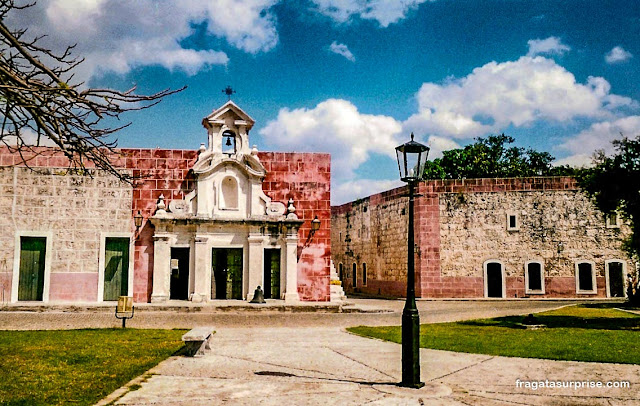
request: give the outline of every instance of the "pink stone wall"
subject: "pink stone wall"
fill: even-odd
[[[50,273],[49,296],[49,302],[63,301],[66,302],[97,302],[98,273],[73,273]]]
[[[476,269],[474,275],[462,276],[443,276],[441,266],[441,227],[446,227],[446,220],[440,218],[443,194],[466,193],[496,193],[550,191],[579,191],[575,178],[565,177],[535,178],[496,179],[433,180],[421,183],[417,191],[421,196],[415,199],[414,215],[415,242],[420,252],[415,254],[416,284],[416,293],[419,297],[442,298],[461,298],[484,297],[484,269]],[[371,272],[366,286],[359,285],[357,291],[374,295],[391,296],[404,296],[406,292],[406,271],[401,264],[389,262],[388,257],[395,255],[380,249],[389,244],[384,239],[392,239],[391,244],[395,251],[404,253],[402,259],[406,265],[406,232],[400,237],[388,230],[391,221],[369,222],[371,236],[369,240],[347,244],[343,241],[347,232],[353,241],[353,230],[348,230],[344,219],[349,216],[351,226],[366,223],[363,219],[367,215],[361,206],[366,205],[371,216],[395,216],[397,228],[402,228],[408,217],[382,208],[391,207],[394,203],[407,201],[407,187],[401,187],[354,202],[332,207],[333,235],[333,255],[335,264],[345,262],[343,286],[348,293],[353,291],[351,272],[351,262],[366,262],[370,270],[375,268],[375,263],[381,261],[386,269],[395,268],[395,273],[385,274],[380,278]],[[606,297],[605,278],[600,264],[596,260],[597,295],[577,295],[575,277],[561,276],[549,276],[545,278],[545,295],[525,295],[525,277],[506,274],[506,298],[523,297]],[[565,272],[572,273],[571,261],[566,258]],[[613,238],[610,230],[600,234],[605,238]],[[602,247],[593,242],[590,249],[595,252]],[[619,258],[626,258],[625,254],[619,249]],[[354,250],[350,255],[344,255],[349,249]],[[502,254],[496,253],[497,258]]]

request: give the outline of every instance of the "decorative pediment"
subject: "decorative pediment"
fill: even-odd
[[[234,103],[230,100],[222,106],[214,111],[206,117],[202,121],[204,127],[208,129],[213,126],[227,124],[230,120],[237,126],[242,126],[246,127],[247,131],[251,129],[256,122],[250,116]]]

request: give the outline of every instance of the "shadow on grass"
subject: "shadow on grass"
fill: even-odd
[[[596,330],[640,330],[640,318],[627,318],[623,317],[615,318],[607,317],[597,318],[584,318],[572,316],[552,315],[536,315],[536,324],[541,324],[545,325],[547,329],[560,328],[595,329]],[[525,328],[522,325],[524,317],[520,316],[510,316],[501,318],[476,320],[457,322],[461,325],[485,327],[489,326],[519,329]]]

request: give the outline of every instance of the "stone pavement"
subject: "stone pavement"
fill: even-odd
[[[224,328],[217,331],[212,342],[212,351],[199,358],[172,357],[149,371],[150,375],[137,390],[127,391],[121,398],[107,398],[103,404],[113,401],[117,405],[349,405],[627,405],[640,404],[640,366],[630,365],[583,363],[511,358],[421,349],[422,378],[428,384],[420,390],[399,388],[395,385],[401,377],[400,345],[355,336],[335,327],[301,328],[282,327],[278,328]],[[630,381],[631,388],[556,389],[546,388],[535,390],[517,386],[516,379],[523,381]]]
[[[361,300],[356,303],[371,312],[360,314],[322,314],[306,313],[273,314],[269,312],[246,314],[205,314],[183,313],[174,318],[167,312],[149,312],[146,316],[155,315],[142,324],[154,324],[163,319],[167,328],[182,319],[199,325],[215,319],[216,332],[212,341],[212,350],[204,356],[195,358],[171,357],[102,401],[100,405],[279,405],[515,405],[640,405],[640,366],[556,361],[488,356],[421,349],[422,378],[427,386],[417,390],[396,387],[401,375],[401,347],[397,344],[359,337],[345,332],[344,326],[362,324],[399,324],[402,302]],[[479,301],[468,303],[440,301],[418,303],[422,321],[442,321],[532,312],[560,306],[564,303],[538,302],[497,302]],[[561,381],[567,385],[570,381],[608,382],[629,381],[630,388],[533,388],[524,386],[526,381]],[[390,309],[391,313],[372,313],[376,309]],[[194,315],[206,317],[193,319]]]

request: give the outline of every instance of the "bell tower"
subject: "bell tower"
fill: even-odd
[[[229,100],[222,106],[203,119],[202,124],[207,129],[208,135],[208,150],[214,154],[224,154],[230,157],[234,156],[239,159],[242,155],[247,155],[251,153],[251,148],[249,142],[249,132],[255,122],[252,118],[236,105],[233,101]]]

